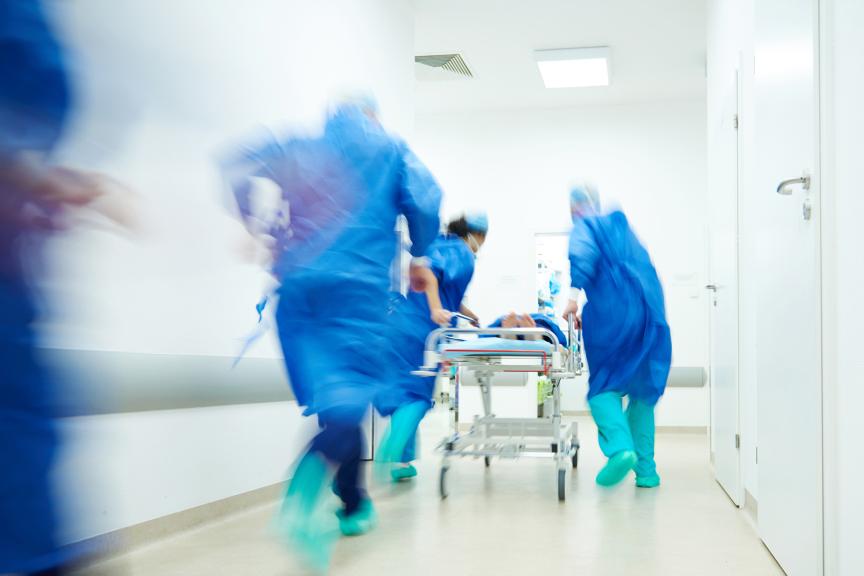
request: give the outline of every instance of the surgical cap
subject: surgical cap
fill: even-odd
[[[380,112],[378,102],[373,93],[361,90],[343,93],[337,100],[335,104],[335,109],[347,107],[354,107],[358,108],[364,112],[373,114],[377,116]]]
[[[487,214],[483,213],[465,215],[466,224],[469,231],[470,232],[481,234],[487,234],[489,226]]]
[[[587,204],[593,211],[600,212],[600,205],[599,196],[596,188],[593,184],[586,182],[582,182],[575,185],[571,188],[570,197],[571,207],[579,205],[583,205]]]

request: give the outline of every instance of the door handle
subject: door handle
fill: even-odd
[[[798,178],[783,180],[778,186],[776,190],[777,194],[784,195],[791,195],[792,191],[790,187],[797,184],[802,184],[803,190],[808,191],[811,185],[811,177],[805,173],[804,175]]]
[[[709,284],[705,286],[705,289],[709,290],[716,293],[718,289],[718,286],[714,284]]]

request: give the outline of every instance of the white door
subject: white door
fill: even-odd
[[[757,248],[760,261],[757,352],[758,422],[758,519],[760,535],[789,576],[810,576],[822,574],[821,357],[821,307],[819,258],[818,103],[817,51],[818,47],[818,0],[757,0],[756,5],[755,117],[756,123],[756,197],[761,235]],[[811,177],[810,185],[793,179]]]
[[[711,433],[714,467],[716,479],[736,505],[741,505],[738,370],[738,142],[738,81],[736,73],[729,75],[722,102],[711,113],[709,120],[709,208],[710,279],[709,290],[710,322],[710,367]]]

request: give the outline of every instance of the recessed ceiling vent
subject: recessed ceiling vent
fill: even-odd
[[[473,73],[463,58],[461,54],[456,53],[454,54],[442,54],[415,56],[415,69],[418,80],[425,81],[465,79],[473,78]]]

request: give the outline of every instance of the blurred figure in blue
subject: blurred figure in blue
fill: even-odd
[[[409,292],[407,298],[398,298],[391,313],[393,346],[395,354],[394,384],[382,392],[377,403],[379,412],[385,416],[392,416],[390,428],[375,459],[386,466],[393,462],[401,464],[390,469],[391,480],[398,481],[414,477],[418,473],[411,462],[416,459],[416,433],[420,422],[432,405],[434,378],[414,375],[410,373],[423,365],[425,341],[429,333],[437,327],[449,325],[454,313],[462,314],[477,323],[480,319],[461,302],[473,276],[476,256],[485,241],[488,230],[488,218],[480,214],[459,218],[449,223],[446,234],[437,238],[430,248],[427,259],[428,267],[423,269],[425,290]]]
[[[598,427],[600,448],[609,461],[596,477],[597,484],[608,486],[621,482],[634,467],[637,487],[657,487],[660,482],[654,459],[654,408],[665,389],[671,362],[671,339],[666,317],[662,286],[648,254],[629,226],[628,220],[622,212],[601,213],[598,195],[594,186],[583,184],[573,188],[570,199],[574,227],[570,237],[569,252],[572,293],[564,316],[575,315],[583,326],[584,344],[590,373],[588,399],[593,417]],[[577,292],[583,289],[588,301],[580,318]],[[626,415],[621,405],[624,394],[629,398]]]
[[[317,414],[320,431],[298,464],[286,493],[280,522],[288,538],[314,567],[327,568],[333,539],[320,512],[326,489],[335,474],[334,489],[345,505],[337,514],[343,535],[360,535],[375,526],[375,512],[362,484],[360,467],[364,441],[361,425],[377,392],[387,380],[389,341],[386,334],[390,268],[396,248],[395,223],[399,214],[406,216],[414,257],[422,257],[438,232],[441,192],[433,177],[405,144],[387,133],[379,123],[377,105],[371,97],[361,96],[340,102],[326,122],[324,133],[320,138],[270,139],[244,150],[226,164],[226,171],[248,230],[267,237],[274,254],[273,272],[280,282],[276,318],[287,371],[294,394],[307,415]],[[252,206],[252,179],[256,177],[269,179],[281,189],[282,210],[263,227]],[[412,267],[412,284],[422,287],[423,277]]]
[[[62,135],[73,105],[66,57],[47,22],[41,3],[35,0],[0,0],[0,367],[0,520],[0,573],[53,575],[66,573],[81,551],[58,540],[61,529],[59,507],[52,483],[53,466],[62,444],[56,421],[63,398],[58,383],[40,361],[34,324],[39,314],[34,286],[39,279],[43,242],[50,233],[69,227],[71,215],[86,207],[124,225],[129,216],[120,204],[105,201],[112,181],[104,177],[54,165],[50,157]]]
[[[34,269],[39,267],[39,235],[62,226],[62,214],[71,206],[86,205],[98,195],[89,178],[70,170],[49,166],[48,157],[60,137],[70,109],[70,91],[64,54],[48,25],[40,3],[34,0],[0,0],[0,367],[0,466],[0,574],[62,574],[74,559],[71,549],[59,545],[58,507],[51,484],[51,471],[61,443],[56,424],[58,386],[39,361],[33,324],[37,315],[32,285]]]

